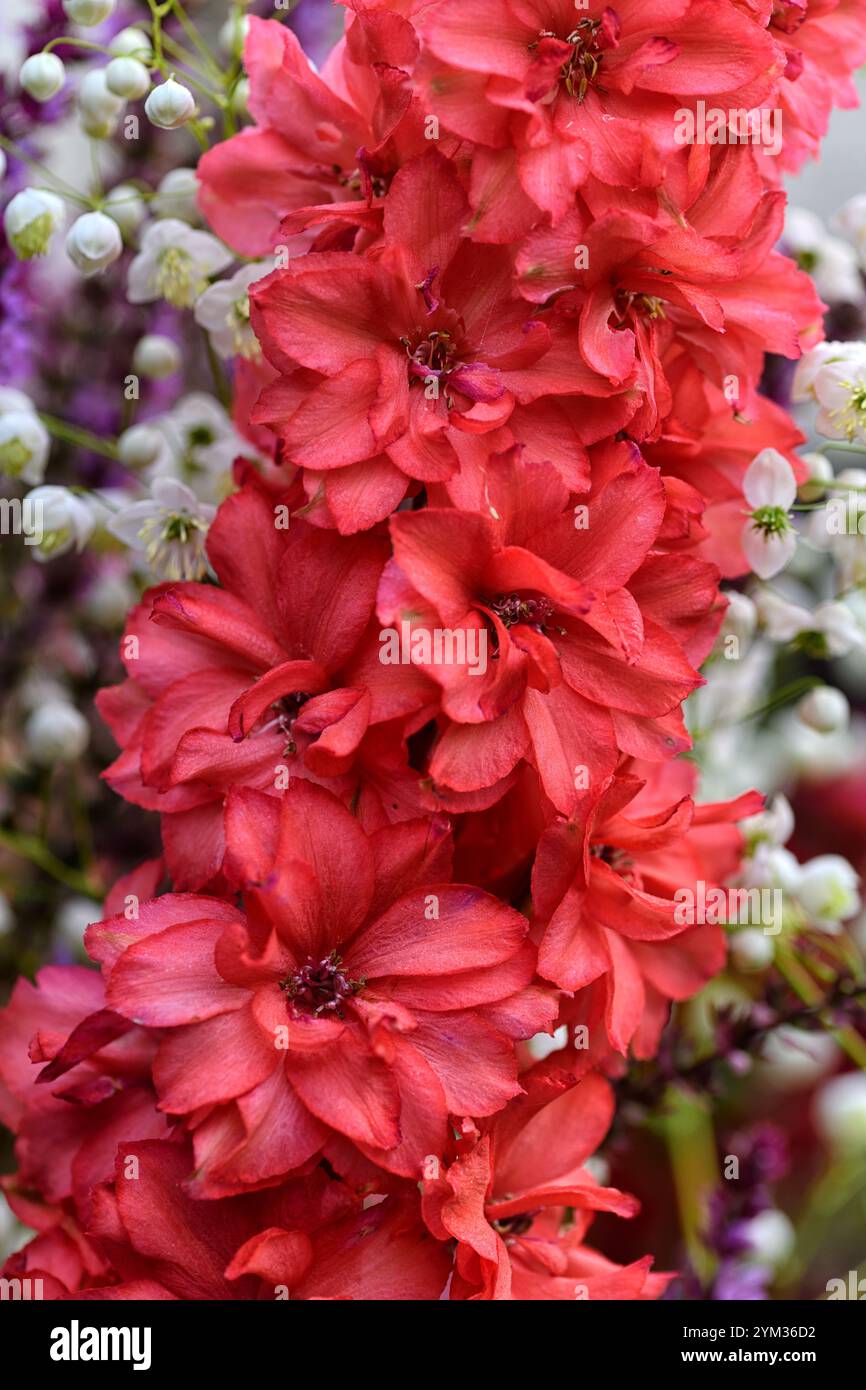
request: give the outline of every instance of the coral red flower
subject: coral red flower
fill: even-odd
[[[443,1240],[450,1236],[458,1241],[449,1297],[460,1300],[545,1299],[636,1299],[660,1297],[671,1276],[650,1274],[651,1256],[626,1267],[617,1266],[582,1243],[595,1209],[634,1216],[638,1203],[623,1193],[599,1186],[584,1165],[604,1137],[613,1115],[613,1096],[607,1083],[595,1073],[579,1081],[564,1070],[543,1066],[523,1077],[528,1094],[514,1101],[480,1132],[470,1127],[453,1162],[440,1173],[427,1173],[423,1188],[423,1212],[430,1229]]]
[[[231,786],[246,785],[274,791],[296,776],[327,781],[348,799],[357,793],[360,765],[366,766],[364,806],[376,822],[419,813],[417,784],[376,739],[375,727],[398,721],[391,743],[400,744],[400,723],[430,699],[424,676],[410,668],[395,671],[362,657],[376,637],[368,631],[377,583],[388,551],[383,538],[368,534],[344,539],[294,519],[286,530],[275,526],[279,506],[252,484],[224,502],[208,536],[208,556],[223,587],[196,583],[170,584],[150,591],[130,616],[121,648],[129,678],[124,685],[102,691],[97,704],[124,751],[105,774],[111,786],[128,800],[163,813],[163,837],[169,870],[176,887],[199,888],[219,876],[225,848],[222,818],[223,798]]]
[[[375,1163],[397,1174],[417,1177],[425,1156],[443,1152],[448,1113],[491,1114],[518,1092],[514,1042],[546,1027],[556,1007],[550,995],[532,987],[535,954],[525,941],[529,924],[519,913],[474,887],[447,884],[448,841],[425,821],[384,828],[369,839],[349,812],[325,790],[298,781],[281,800],[237,790],[228,808],[228,840],[237,877],[260,885],[247,892],[247,915],[214,899],[170,894],[143,906],[136,922],[117,917],[88,929],[88,949],[103,964],[109,1005],[125,1016],[167,1031],[152,1069],[161,1109],[185,1117],[195,1131],[196,1187],[210,1195],[269,1184],[309,1161],[336,1135],[347,1138]],[[339,1144],[330,1157],[339,1169]]]
[[[526,201],[558,220],[570,209],[574,192],[590,175],[615,187],[656,186],[665,158],[675,153],[675,113],[703,97],[724,110],[756,106],[772,93],[774,80],[786,64],[784,54],[765,29],[727,0],[663,0],[650,8],[641,0],[619,0],[615,7],[593,0],[577,12],[571,0],[481,0],[468,6],[456,0],[433,6],[416,5],[414,21],[436,61],[422,71],[429,110],[440,111],[445,127],[495,152],[477,154],[476,211],[481,212],[492,186],[519,211]],[[506,237],[497,231],[492,240],[505,240],[521,233],[514,224]]]
[[[683,922],[675,895],[679,891],[702,883],[714,887],[735,872],[742,850],[742,838],[734,822],[758,811],[764,802],[756,792],[725,804],[694,805],[694,770],[682,763],[654,766],[646,780],[630,771],[617,773],[586,817],[552,825],[541,837],[533,873],[533,905],[538,928],[540,973],[577,997],[575,1008],[564,1004],[563,1017],[570,1021],[599,1020],[613,1048],[624,1054],[631,1044],[637,1057],[653,1056],[672,1001],[690,998],[721,968],[725,958],[725,936],[718,922]]]
[[[534,764],[547,797],[558,811],[568,815],[580,799],[596,797],[623,750],[649,757],[668,756],[672,748],[688,746],[677,712],[682,699],[701,682],[686,653],[701,661],[718,630],[716,571],[702,562],[653,551],[667,512],[666,493],[657,473],[642,461],[635,447],[624,444],[597,451],[593,461],[593,489],[574,506],[567,488],[551,465],[526,465],[518,450],[493,458],[450,490],[474,511],[432,507],[398,514],[390,521],[395,554],[379,586],[378,614],[383,623],[417,632],[461,631],[468,651],[485,651],[487,664],[420,660],[421,669],[441,685],[444,722],[430,759],[430,772],[441,804],[462,808],[450,793],[488,792],[479,809],[504,793],[521,758]],[[622,546],[623,527],[628,526],[629,546]]]

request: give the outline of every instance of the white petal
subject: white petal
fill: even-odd
[[[743,550],[752,572],[762,579],[770,579],[784,569],[794,555],[797,543],[797,534],[792,528],[780,533],[766,533],[749,521],[744,527],[741,540]]]
[[[751,507],[755,509],[767,506],[778,507],[788,511],[796,499],[797,485],[793,470],[787,459],[775,449],[768,448],[761,451],[750,464],[743,481],[743,492]]]

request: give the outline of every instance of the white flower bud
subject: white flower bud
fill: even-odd
[[[777,1209],[767,1209],[745,1223],[743,1234],[749,1245],[748,1261],[769,1265],[776,1270],[787,1260],[794,1248],[796,1239],[794,1227],[786,1214]]]
[[[0,181],[2,181],[5,177],[7,169],[7,160],[5,152],[0,148]]]
[[[146,217],[146,207],[138,190],[131,184],[119,184],[109,192],[102,207],[106,214],[114,220],[125,238],[130,239]]]
[[[757,609],[751,598],[736,590],[725,591],[725,596],[728,600],[728,606],[723,619],[721,631],[723,635],[734,635],[744,642],[748,642],[753,635],[757,624]]]
[[[219,30],[218,41],[220,47],[228,56],[241,57],[243,50],[244,44],[249,28],[249,17],[235,12],[228,17]]]
[[[822,498],[826,490],[826,486],[834,480],[834,472],[833,465],[825,454],[817,452],[808,452],[800,456],[809,469],[809,476],[806,482],[799,486],[798,495],[801,501],[809,503]]]
[[[66,237],[66,252],[83,275],[90,276],[99,273],[121,256],[123,248],[122,237],[117,222],[103,212],[93,211],[82,215],[74,222]]]
[[[248,77],[241,77],[235,85],[231,98],[231,106],[233,111],[237,114],[242,115],[248,113],[249,107],[250,85]]]
[[[118,117],[124,106],[123,101],[108,88],[104,69],[96,69],[88,72],[81,81],[77,94],[79,114],[83,130],[93,138],[106,138],[112,134]]]
[[[812,1032],[789,1025],[783,1025],[773,1029],[768,1035],[761,1051],[764,1064],[776,1086],[794,1089],[811,1085],[834,1066],[839,1056],[839,1049],[833,1038],[827,1034],[819,1031]]]
[[[8,899],[4,894],[0,893],[0,937],[8,934],[13,928],[15,923],[13,914]]]
[[[63,8],[67,16],[73,23],[86,27],[94,27],[102,23],[113,13],[117,0],[62,0]]]
[[[793,811],[788,800],[783,794],[778,793],[764,810],[741,822],[741,828],[749,840],[765,840],[776,846],[785,845],[793,832],[795,823]]]
[[[797,716],[804,724],[820,733],[832,733],[847,727],[850,719],[850,707],[847,699],[843,693],[837,689],[827,686],[821,686],[810,691],[800,699],[796,707]]]
[[[829,854],[816,857],[801,866],[798,894],[801,905],[813,926],[834,935],[838,930],[838,924],[856,914],[861,905],[858,890],[858,875],[849,862],[840,855]]]
[[[95,524],[94,513],[84,500],[65,487],[54,485],[42,485],[31,490],[26,499],[27,503],[38,510],[41,534],[35,549],[36,560],[46,561],[57,557],[73,549],[80,552],[92,534]]]
[[[121,461],[129,468],[144,468],[155,462],[162,450],[165,442],[161,433],[151,425],[139,424],[130,427],[121,434],[118,440],[118,454]]]
[[[147,68],[136,58],[125,56],[118,56],[110,61],[105,70],[107,87],[115,95],[125,100],[138,100],[149,91],[151,84],[150,75]]]
[[[84,946],[83,942],[84,932],[87,926],[100,919],[101,909],[98,903],[82,896],[77,896],[68,899],[61,905],[55,917],[54,930],[65,940],[66,944],[75,950],[83,952]]]
[[[35,484],[40,483],[43,477],[50,447],[50,440],[47,431],[38,416],[31,410],[11,410],[0,415],[0,474]]]
[[[34,761],[42,766],[49,766],[59,762],[73,762],[83,753],[89,743],[89,727],[85,718],[71,703],[63,700],[48,702],[37,707],[27,720],[25,727],[25,740],[30,754]]]
[[[201,220],[197,201],[199,184],[195,168],[179,167],[169,171],[159,183],[156,194],[151,201],[151,209],[155,217],[178,219],[193,225]]]
[[[41,52],[27,58],[20,69],[19,79],[21,87],[37,102],[46,102],[58,93],[64,85],[66,73],[63,63],[54,52]]]
[[[152,89],[145,103],[145,113],[152,124],[164,129],[175,129],[185,124],[194,114],[196,107],[195,99],[191,91],[170,77],[167,81]]]
[[[746,928],[732,935],[730,946],[731,959],[736,968],[744,973],[760,972],[768,967],[774,958],[775,949],[772,937],[757,928]]]
[[[112,55],[122,57],[135,57],[146,66],[150,65],[153,55],[149,37],[142,29],[131,26],[118,32],[109,42],[108,49]]]
[[[54,194],[44,190],[27,188],[19,192],[11,199],[4,212],[4,227],[7,239],[15,255],[20,259],[29,259],[47,254],[52,235],[62,227],[65,215],[63,202]]]
[[[866,1074],[857,1071],[834,1077],[824,1085],[815,1097],[814,1112],[817,1127],[831,1148],[849,1153],[866,1153]]]
[[[149,334],[142,337],[136,345],[132,359],[133,370],[143,376],[154,379],[163,379],[179,371],[182,364],[181,350],[172,339],[162,335]]]

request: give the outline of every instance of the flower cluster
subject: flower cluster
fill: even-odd
[[[121,752],[103,775],[119,797],[160,817],[163,852],[117,883],[85,942],[100,971],[52,966],[18,987],[0,1022],[0,1116],[17,1134],[18,1172],[4,1183],[11,1206],[38,1233],[6,1268],[43,1279],[49,1297],[200,1299],[655,1299],[668,1285],[649,1257],[619,1266],[589,1243],[594,1213],[634,1216],[636,1199],[601,1180],[592,1161],[614,1118],[614,1083],[632,1062],[656,1058],[672,1003],[691,999],[725,966],[725,920],[680,911],[763,861],[736,823],[762,811],[757,792],[701,805],[683,707],[731,617],[719,580],[776,575],[797,546],[789,513],[808,474],[795,425],[758,388],[768,351],[793,360],[822,339],[822,305],[805,271],[774,248],[784,225],[780,174],[812,154],[866,47],[864,0],[437,0],[347,0],[345,34],[317,73],[289,28],[250,16],[244,26],[249,126],[208,148],[197,165],[198,205],[210,231],[172,214],[146,224],[128,267],[128,299],[189,309],[231,371],[233,420],[201,396],[120,436],[120,460],[147,469],[151,491],[107,523],[163,577],[131,610],[119,648],[126,676],[98,699]],[[138,30],[104,68],[106,89],[166,130],[197,120],[195,97],[171,77],[154,88]],[[819,347],[809,385],[842,438],[860,430],[862,358]],[[18,391],[0,396],[0,469],[38,483],[48,449],[44,424]],[[7,206],[6,233],[21,256],[40,254],[63,217],[55,195],[28,189]],[[110,207],[80,216],[65,243],[77,268],[95,275],[124,253]],[[144,374],[175,370],[178,348],[160,336],[137,349]],[[29,81],[50,94],[64,69],[32,57]],[[96,524],[69,506],[66,540]]]

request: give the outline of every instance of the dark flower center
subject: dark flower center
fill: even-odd
[[[634,861],[626,850],[612,846],[595,844],[591,846],[590,852],[592,856],[599,859],[610,866],[616,874],[627,880],[636,880]]]
[[[543,631],[548,621],[555,613],[554,605],[546,597],[530,598],[523,598],[517,593],[496,596],[491,602],[489,606],[507,629],[519,623],[534,627],[539,631]]]
[[[597,87],[601,93],[605,90],[598,85],[598,77],[605,50],[617,45],[621,27],[616,11],[608,7],[599,19],[585,18],[562,40],[552,31],[541,31],[537,40],[529,46],[537,61],[549,62],[563,43],[571,46],[571,53],[565,59],[559,71],[559,78],[569,95],[582,102],[590,86]]]
[[[343,973],[341,959],[334,950],[330,955],[316,962],[312,960],[278,983],[296,1012],[302,1012],[316,1017],[325,1014],[343,1018],[343,1002],[355,995],[364,987],[364,979],[353,980]]]
[[[525,1234],[531,1229],[534,1219],[540,1212],[541,1208],[496,1220],[491,1223],[494,1229],[505,1239],[518,1237]]]
[[[616,311],[621,325],[630,314],[636,314],[643,318],[654,320],[666,318],[665,301],[661,298],[656,296],[632,292],[620,287],[615,296]]]

